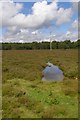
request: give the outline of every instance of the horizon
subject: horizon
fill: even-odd
[[[19,43],[19,44],[32,43],[50,43],[50,41],[35,41],[31,42],[0,42],[1,44],[5,43],[9,43],[7,44],[12,43],[16,43],[14,44]],[[62,42],[69,41],[72,43],[73,41],[74,43],[80,41],[80,39],[79,39],[75,41],[68,40],[60,41],[52,41],[52,43],[55,42],[60,42],[58,43]]]

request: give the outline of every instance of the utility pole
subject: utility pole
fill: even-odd
[[[52,42],[51,37],[52,39],[51,33],[50,31],[50,50],[52,50]],[[54,38],[56,35],[53,35]]]
[[[50,33],[50,50],[52,50],[52,46],[51,35],[51,31]]]
[[[55,35],[52,35],[54,30],[54,27],[52,26],[55,26],[54,23],[49,26],[50,33],[49,31],[50,35],[49,37],[50,39],[50,52],[52,49],[52,36],[55,37]]]

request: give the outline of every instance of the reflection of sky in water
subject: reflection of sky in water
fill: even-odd
[[[42,74],[45,76],[41,79],[44,80],[63,80],[64,76],[62,71],[56,66],[48,62],[47,64],[49,65],[42,71]]]

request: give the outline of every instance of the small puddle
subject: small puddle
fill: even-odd
[[[48,62],[47,65],[48,65],[42,72],[42,74],[45,76],[41,79],[44,81],[54,81],[57,80],[55,81],[62,80],[64,79],[64,76],[62,70],[59,69],[58,66],[51,64],[53,63]]]

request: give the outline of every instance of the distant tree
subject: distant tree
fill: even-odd
[[[4,43],[0,44],[0,49],[7,50],[28,50],[41,49],[50,49],[50,42],[33,42],[31,43]],[[68,49],[75,48],[73,49],[80,48],[80,39],[74,42],[69,41],[71,40],[62,41],[58,42],[59,41],[52,41],[52,49]]]

